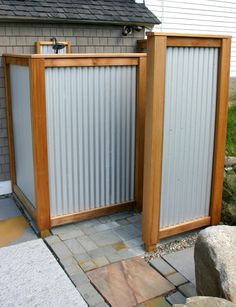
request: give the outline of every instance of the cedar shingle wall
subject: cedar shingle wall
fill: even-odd
[[[9,167],[8,142],[7,137],[6,110],[5,99],[4,78],[2,58],[1,57],[2,53],[34,53],[34,42],[40,40],[48,40],[55,35],[60,40],[70,40],[72,43],[72,53],[90,53],[94,52],[98,53],[109,52],[135,52],[137,39],[142,39],[144,35],[143,31],[134,33],[126,37],[122,37],[121,34],[122,27],[116,26],[79,25],[45,24],[26,24],[12,23],[6,24],[0,23],[0,106],[0,181],[10,180]]]

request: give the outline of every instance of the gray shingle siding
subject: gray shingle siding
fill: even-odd
[[[58,21],[88,22],[116,24],[143,24],[141,25],[159,24],[160,22],[154,14],[143,4],[139,4],[132,0],[52,0],[32,0],[28,1],[16,0],[0,0],[0,19],[6,18],[15,19],[23,18],[32,19],[38,19],[48,21],[56,20]]]
[[[9,167],[8,142],[7,137],[6,109],[5,100],[4,77],[2,58],[2,53],[35,53],[34,45],[35,41],[44,40],[48,40],[52,37],[56,37],[60,40],[70,40],[72,43],[72,52],[124,52],[135,52],[137,39],[143,39],[144,35],[144,31],[138,32],[133,32],[133,34],[123,38],[121,35],[122,26],[98,26],[74,24],[69,25],[63,24],[17,23],[0,23],[0,181],[10,180]]]

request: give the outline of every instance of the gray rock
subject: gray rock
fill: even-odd
[[[230,156],[226,157],[225,158],[225,167],[231,167],[235,165],[236,165],[236,157]]]
[[[195,296],[197,297],[192,297],[187,299],[185,304],[175,304],[172,306],[177,307],[236,307],[236,304],[233,303],[227,300],[220,298],[213,297]]]
[[[198,295],[205,296],[210,296],[224,298],[236,303],[236,257],[235,259],[236,251],[236,227],[230,226],[213,226],[201,231],[196,242],[194,256],[195,260],[196,282]]]

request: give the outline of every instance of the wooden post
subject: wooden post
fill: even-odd
[[[7,119],[8,139],[9,150],[10,166],[10,171],[12,190],[13,190],[16,183],[16,174],[15,165],[14,144],[13,126],[12,113],[11,100],[10,79],[10,68],[6,61],[6,57],[4,57],[4,67],[5,83],[6,103]]]
[[[50,227],[50,208],[49,189],[48,166],[47,134],[46,119],[46,105],[45,82],[45,68],[44,59],[32,59],[30,60],[31,82],[31,104],[32,124],[33,146],[34,169],[36,202],[36,219],[38,228],[42,237],[46,236]]]
[[[223,38],[220,50],[218,69],[217,107],[216,112],[215,142],[214,147],[214,157],[213,170],[212,183],[211,204],[211,208],[210,212],[211,218],[211,224],[214,225],[219,224],[221,219],[222,197],[223,188],[224,172],[225,147],[226,141],[227,124],[228,108],[229,77],[230,67],[231,38]]]
[[[144,157],[144,142],[145,120],[146,86],[146,57],[140,57],[139,62],[137,77],[137,89],[136,122],[136,152],[135,183],[135,193],[136,207],[138,210],[142,210],[143,192],[143,179]]]
[[[161,195],[162,167],[163,137],[164,113],[165,80],[166,58],[166,54],[167,36],[149,36],[147,49],[148,47],[147,71],[148,75],[146,108],[145,131],[145,142],[144,165],[144,176],[143,199],[143,211],[142,236],[147,250],[150,251],[154,249],[159,238],[160,209]]]

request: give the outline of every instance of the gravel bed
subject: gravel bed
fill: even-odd
[[[169,239],[168,240],[167,242],[160,242],[157,247],[155,251],[147,254],[145,254],[145,261],[149,261],[160,256],[172,253],[188,248],[193,247],[196,241],[199,231],[199,230],[177,237],[178,238],[173,238],[173,240]]]

